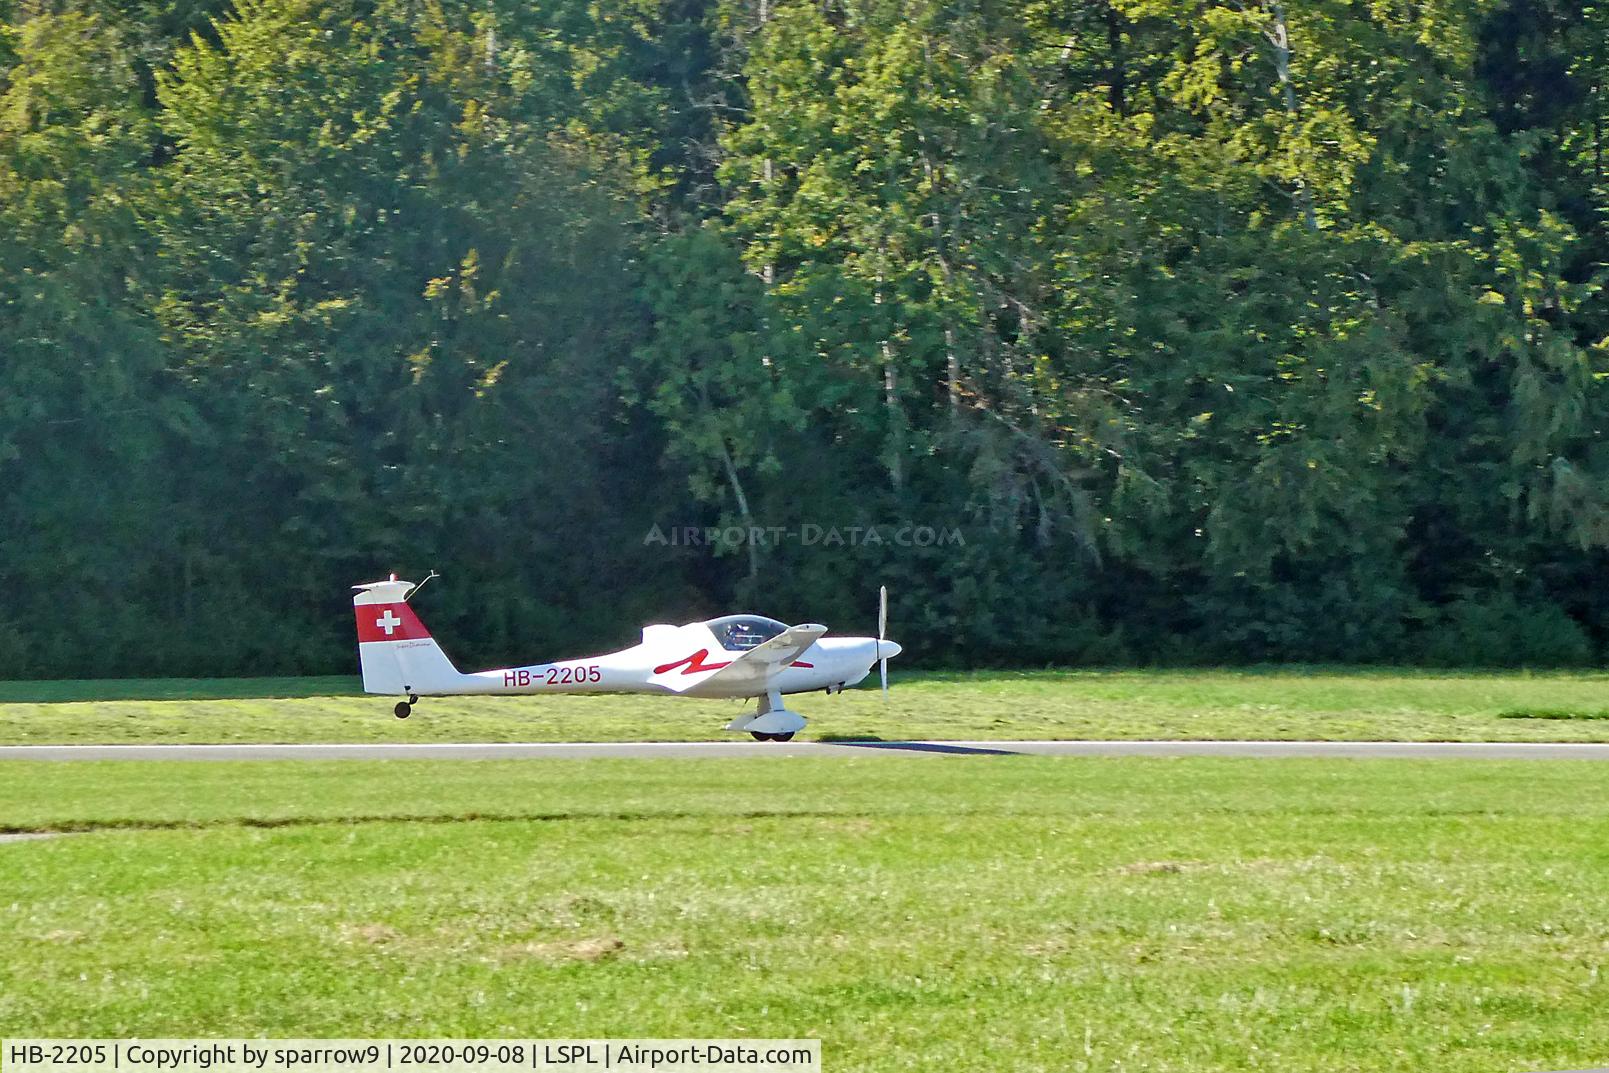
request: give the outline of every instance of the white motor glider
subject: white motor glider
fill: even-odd
[[[886,639],[887,587],[880,591],[878,637],[827,638],[825,625],[791,625],[748,613],[681,625],[649,625],[642,630],[642,642],[625,650],[587,658],[462,674],[453,665],[406,601],[419,587],[392,575],[388,580],[355,586],[354,604],[365,693],[405,696],[393,709],[397,718],[407,718],[420,696],[598,693],[649,693],[705,698],[758,698],[757,710],[730,723],[726,730],[747,731],[760,741],[789,741],[806,723],[805,717],[784,707],[782,696],[818,690],[834,693],[865,678],[874,664],[880,665],[883,691],[888,692],[887,660],[901,653],[901,646]]]

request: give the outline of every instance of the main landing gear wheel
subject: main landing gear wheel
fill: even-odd
[[[411,713],[411,703],[404,701],[396,704],[394,708],[394,715],[399,719],[407,719]]]
[[[751,736],[757,741],[778,742],[786,742],[793,739],[795,732],[775,733],[751,732]]]

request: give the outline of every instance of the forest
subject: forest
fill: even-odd
[[[1609,3],[1559,0],[0,0],[0,677],[353,673],[351,583],[440,571],[419,607],[462,664],[554,658],[633,642],[641,624],[743,610],[863,632],[884,583],[907,660],[934,667],[1319,662],[1546,667],[1593,664],[1609,643],[1609,309],[1602,287],[1609,258]],[[684,529],[762,532],[768,539],[665,541]],[[802,540],[804,529],[882,532],[886,540]],[[894,540],[914,525],[955,539]]]

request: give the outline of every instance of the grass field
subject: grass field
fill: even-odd
[[[875,689],[799,697],[794,704],[813,720],[802,736],[968,739],[1049,738],[1496,740],[1609,741],[1609,675],[1600,673],[1506,674],[1283,668],[1235,671],[1093,671],[899,675],[886,707]],[[0,743],[660,740],[725,738],[722,727],[748,704],[632,696],[425,699],[406,723],[391,718],[388,699],[360,695],[355,678],[0,683]]]
[[[0,845],[0,1021],[9,1036],[820,1036],[827,1070],[1433,1070],[1448,1073],[1575,1068],[1609,1062],[1609,803],[1600,766],[1588,763],[1078,759],[871,756],[846,760],[8,764],[0,778],[0,827],[87,833]]]

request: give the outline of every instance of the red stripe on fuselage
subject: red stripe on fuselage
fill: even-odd
[[[655,667],[653,673],[657,675],[668,673],[679,667],[683,668],[681,674],[686,675],[714,671],[729,666],[731,661],[719,663],[708,663],[704,662],[709,655],[709,649],[702,649],[681,660]],[[813,668],[812,664],[796,660],[791,666],[806,668]]]
[[[683,667],[682,674],[686,675],[721,669],[730,665],[730,661],[719,663],[705,663],[704,661],[709,655],[709,649],[700,649],[689,657],[654,668],[654,674],[664,674],[674,670],[678,667]]]

